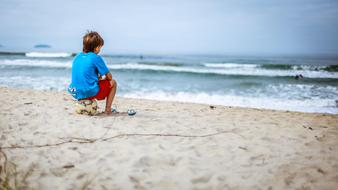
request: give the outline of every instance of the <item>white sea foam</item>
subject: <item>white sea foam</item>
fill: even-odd
[[[294,70],[316,70],[325,69],[326,67],[327,66],[322,66],[306,65],[293,65],[292,68]]]
[[[198,92],[171,92],[160,90],[150,89],[146,89],[139,87],[133,88],[121,89],[118,95],[120,96],[134,98],[141,98],[155,100],[169,101],[190,102],[195,103],[242,107],[259,108],[294,111],[338,114],[338,109],[335,104],[337,93],[334,92],[338,89],[335,87],[317,87],[321,89],[312,89],[316,87],[312,85],[299,85],[293,86],[289,84],[285,86],[277,85],[275,88],[273,85],[269,87],[272,91],[262,93],[258,92],[254,92],[246,94],[237,95],[231,94],[225,94],[218,92]],[[70,83],[71,77],[49,76],[32,77],[30,76],[0,76],[0,86],[4,86],[18,88],[29,88],[41,90],[49,90],[66,91],[67,87]],[[317,92],[319,91],[330,93],[331,95],[323,97],[311,95],[312,91]],[[284,91],[288,91],[286,92],[276,94],[276,91]],[[121,82],[121,88],[126,88]],[[291,92],[296,94],[286,93]],[[299,94],[300,91],[303,92]]]
[[[71,78],[69,77],[49,76],[32,77],[28,76],[18,76],[4,77],[0,76],[0,86],[4,86],[14,88],[27,88],[41,90],[52,90],[61,91],[66,90],[69,84],[70,84]]]
[[[184,92],[170,93],[161,91],[149,92],[143,92],[140,91],[136,92],[123,94],[124,97],[135,98],[141,98],[154,100],[169,101],[190,102],[195,103],[208,104],[230,106],[257,108],[271,109],[280,110],[297,111],[304,112],[325,113],[338,114],[338,109],[335,105],[335,101],[331,99],[319,99],[297,100],[291,100],[271,98],[266,97],[264,98],[257,98],[240,96],[224,95],[219,94],[197,93],[190,93]]]
[[[69,57],[73,55],[70,53],[61,52],[57,53],[47,52],[49,53],[45,52],[28,52],[30,53],[26,53],[25,56],[28,57],[43,57],[47,58],[46,57],[50,58],[61,57]]]
[[[45,67],[62,68],[71,68],[72,66],[72,65],[71,61],[50,60],[39,60],[25,59],[21,59],[11,60],[8,59],[4,60],[0,60],[0,67],[1,65],[8,66],[28,66],[41,67]]]
[[[220,69],[218,68],[213,69],[211,68],[184,67],[167,66],[139,64],[140,63],[128,63],[126,64],[119,64],[109,65],[109,68],[114,69],[118,69],[141,70],[163,71],[174,72],[184,72],[189,73],[208,74],[231,75],[254,76],[266,76],[273,77],[277,76],[282,77],[293,77],[300,74],[304,77],[311,78],[338,78],[338,72],[317,71],[305,70],[270,70],[251,67],[243,68]]]
[[[259,65],[253,64],[246,64],[230,63],[206,63],[202,64],[206,67],[217,68],[255,68]]]
[[[268,70],[274,70],[272,69],[278,70],[278,66],[279,67],[286,66],[284,67],[290,66],[290,70],[304,70],[313,71],[325,69],[328,66],[309,65],[286,65],[278,64],[280,65],[267,64],[263,65],[257,64],[247,64],[229,63],[203,63],[203,66],[211,68],[215,68],[236,69],[259,69],[265,69],[261,67],[263,66],[270,66],[270,69]]]
[[[237,67],[237,65],[227,68],[212,68],[196,67],[188,66],[182,67],[162,65],[152,65],[136,63],[128,63],[124,64],[108,64],[108,68],[115,70],[123,69],[130,70],[148,70],[152,71],[173,72],[179,72],[197,74],[209,74],[226,75],[249,76],[257,76],[280,77],[293,77],[297,75],[301,75],[306,78],[338,78],[338,72],[329,72],[321,70],[317,71],[313,70],[290,70],[268,69],[256,68],[252,66]],[[5,60],[0,60],[0,66],[33,66],[44,67],[67,68],[71,68],[72,64],[70,60],[41,60],[25,59],[21,59],[11,60],[7,59]]]

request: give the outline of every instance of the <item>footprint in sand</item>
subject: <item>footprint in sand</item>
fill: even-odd
[[[134,188],[137,189],[145,189],[145,187],[141,185],[140,179],[138,177],[134,176],[129,176],[129,180],[134,184]]]
[[[24,123],[18,123],[19,126],[25,126],[29,124],[26,122],[22,122]]]
[[[78,149],[78,147],[70,147],[67,149],[73,150],[74,150],[74,151]]]
[[[191,179],[190,181],[194,184],[198,184],[203,183],[201,184],[208,183],[212,177],[212,175],[208,174],[206,175]]]
[[[57,177],[61,177],[65,175],[66,174],[68,170],[63,168],[54,168],[50,169],[50,171],[53,175]]]
[[[149,167],[150,165],[150,157],[146,156],[142,156],[134,165],[134,166],[139,167]]]
[[[5,135],[1,135],[0,140],[5,141],[7,138]]]
[[[80,179],[81,179],[87,175],[86,173],[81,173],[83,174],[80,174],[75,178],[79,180]]]

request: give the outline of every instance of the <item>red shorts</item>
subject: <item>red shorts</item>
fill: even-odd
[[[110,84],[108,80],[100,80],[99,83],[99,92],[94,96],[87,98],[86,99],[90,100],[95,99],[100,100],[104,100],[109,94],[111,90],[111,88]]]

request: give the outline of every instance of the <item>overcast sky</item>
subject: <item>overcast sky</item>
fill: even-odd
[[[113,0],[93,0],[87,1],[73,0],[0,0],[0,38],[1,50],[32,51],[35,44],[49,44],[53,47],[53,51],[64,51],[77,52],[82,50],[82,37],[87,30],[94,30],[99,32],[105,40],[104,53],[159,53],[163,54],[182,53],[249,54],[338,54],[338,0],[215,0],[143,0],[123,0],[119,1]]]

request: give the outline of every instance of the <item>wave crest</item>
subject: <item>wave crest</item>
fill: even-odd
[[[57,53],[53,53],[37,52],[28,52],[30,53],[25,53],[25,56],[28,57],[32,57],[47,58],[65,57],[70,57],[74,55],[71,53],[62,53],[64,52]]]
[[[224,66],[228,64],[220,64],[220,66],[210,65],[209,63],[209,67],[205,67],[200,65],[184,65],[180,66],[174,65],[152,64],[144,64],[136,62],[128,62],[130,63],[114,64],[107,64],[108,68],[115,70],[138,70],[142,71],[163,72],[172,72],[192,74],[207,75],[234,76],[246,76],[269,77],[294,77],[301,74],[305,78],[317,78],[338,79],[338,72],[335,72],[338,66],[317,66],[317,69],[313,69],[313,66],[307,66],[305,65],[296,67],[302,67],[302,69],[292,68],[294,69],[270,69],[262,68],[262,65],[238,64],[232,64]],[[71,68],[72,66],[71,60],[56,60],[48,59],[50,60],[36,59],[19,59],[13,60],[8,59],[4,60],[0,60],[0,66],[40,67],[68,68]]]
[[[237,67],[230,67],[226,69],[218,68],[193,67],[187,67],[189,66],[183,67],[170,66],[156,65],[148,65],[136,63],[129,63],[125,64],[118,64],[108,65],[109,68],[115,70],[147,70],[153,71],[172,72],[181,72],[195,74],[206,74],[223,75],[254,76],[278,77],[294,77],[297,75],[301,75],[306,78],[338,78],[338,72],[328,72],[323,70],[319,71],[305,70],[271,70],[259,68],[251,66],[245,68]]]

